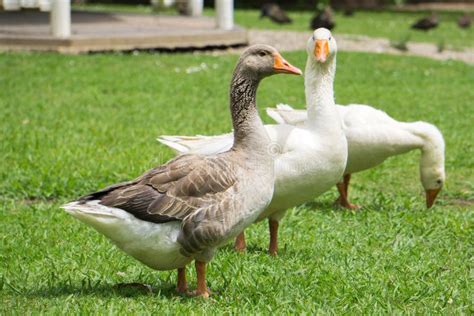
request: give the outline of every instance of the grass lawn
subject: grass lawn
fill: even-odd
[[[382,37],[397,41],[402,41],[406,40],[418,42],[429,42],[449,48],[460,49],[466,47],[474,48],[474,27],[467,29],[461,29],[457,26],[456,21],[462,13],[444,12],[438,14],[441,20],[440,27],[427,32],[411,30],[410,25],[419,18],[426,16],[428,12],[414,13],[409,12],[367,11],[357,11],[353,17],[347,17],[337,11],[335,15],[336,27],[333,31],[334,35],[341,34],[363,35],[371,37]],[[267,18],[259,19],[260,12],[256,10],[235,9],[235,23],[248,28],[305,31],[310,31],[309,24],[314,13],[309,11],[288,11],[289,16],[293,19],[293,24],[281,25],[275,24]],[[143,13],[153,13],[150,6],[111,5],[99,4],[88,4],[74,7],[80,9]],[[211,9],[205,9],[205,15],[214,16],[215,12]],[[164,14],[177,14],[172,10],[168,10]]]
[[[426,13],[392,12],[382,11],[378,12],[370,11],[358,11],[351,17],[345,16],[341,13],[336,12],[335,16],[336,26],[333,32],[337,37],[337,34],[342,34],[363,35],[371,37],[382,37],[397,41],[407,38],[411,41],[420,42],[430,42],[438,45],[443,44],[447,47],[458,49],[465,47],[474,47],[474,28],[466,29],[461,29],[455,24],[461,13],[440,13],[441,22],[438,28],[427,32],[414,30],[410,29],[411,24],[418,19],[428,14]],[[235,17],[236,23],[249,28],[270,29],[286,29],[302,31],[309,31],[309,24],[314,12],[304,11],[288,12],[289,16],[294,20],[292,24],[282,26],[274,23],[267,19],[259,19],[259,11],[255,10],[236,10]]]
[[[274,259],[265,254],[268,239],[266,223],[257,224],[247,231],[250,247],[245,255],[235,254],[230,247],[221,248],[209,268],[209,285],[217,294],[208,301],[177,296],[174,291],[176,272],[156,272],[126,256],[101,235],[58,209],[64,202],[112,183],[135,177],[147,169],[172,157],[172,152],[154,141],[159,134],[215,134],[229,131],[231,125],[227,105],[228,84],[237,56],[172,55],[162,54],[67,56],[26,54],[0,54],[0,162],[0,314],[51,313],[57,314],[180,313],[314,313],[355,314],[408,313],[472,314],[473,281],[474,163],[472,119],[474,68],[459,62],[441,62],[420,58],[357,53],[339,53],[336,94],[338,103],[356,102],[374,104],[401,120],[425,120],[435,123],[444,133],[447,145],[447,184],[434,208],[426,211],[418,176],[419,153],[415,152],[389,160],[383,166],[354,176],[351,194],[354,202],[366,206],[358,213],[332,209],[337,190],[332,190],[313,202],[292,210],[282,222],[280,256]],[[300,106],[304,104],[303,79],[292,76],[274,76],[263,81],[257,99],[262,109],[283,101]],[[116,290],[113,285],[122,282],[143,282],[153,285],[153,294]],[[306,57],[304,51],[284,54],[291,63],[303,68]],[[188,68],[207,64],[204,71],[187,73]],[[188,269],[192,288],[195,284],[194,269]]]

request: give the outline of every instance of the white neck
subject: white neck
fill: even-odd
[[[445,145],[443,137],[441,133],[434,125],[424,122],[418,121],[420,122],[406,123],[403,124],[411,133],[421,139],[421,141],[418,146],[421,151],[420,169],[422,181],[428,177],[434,170],[442,170],[444,174],[445,149]]]
[[[316,129],[326,129],[333,125],[335,115],[337,115],[335,105],[333,84],[335,75],[336,65],[335,57],[323,64],[316,62],[312,57],[308,56],[305,71],[305,89],[308,118],[307,123],[309,128]]]

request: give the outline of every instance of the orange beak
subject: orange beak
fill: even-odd
[[[314,51],[314,54],[316,58],[316,60],[322,63],[323,63],[326,61],[327,57],[329,54],[329,50],[328,41],[326,40],[316,40]]]
[[[289,63],[278,53],[273,53],[274,59],[274,64],[273,69],[274,69],[276,73],[282,73],[289,74],[302,75],[302,71],[298,68],[294,66]]]
[[[434,203],[436,198],[438,194],[441,190],[442,189],[429,189],[425,191],[426,193],[426,204],[427,208],[431,208]]]

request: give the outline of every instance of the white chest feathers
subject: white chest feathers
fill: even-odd
[[[278,143],[282,146],[282,153],[277,156],[275,162],[275,176],[276,176],[274,196],[269,208],[270,211],[282,210],[309,201],[328,190],[342,178],[346,164],[347,158],[347,143],[342,128],[331,135],[320,135],[307,129],[294,127],[290,132],[286,131],[288,125],[273,125],[274,127],[269,133],[272,139],[278,139]],[[283,143],[280,137],[274,135],[282,132],[287,133],[287,139]]]

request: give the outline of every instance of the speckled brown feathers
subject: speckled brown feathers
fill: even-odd
[[[249,79],[236,76],[233,81],[233,86],[235,88],[231,90],[230,95],[231,99],[235,105],[231,111],[234,125],[234,130],[241,130],[244,123],[248,121],[248,115],[250,109],[255,107],[255,98],[257,87],[257,85]]]
[[[232,171],[232,166],[221,162],[219,158],[210,158],[194,155],[184,155],[149,171],[135,180],[115,185],[81,198],[80,203],[98,199],[103,205],[122,209],[143,220],[157,223],[161,223],[176,220],[183,220],[189,215],[199,209],[205,208],[215,204],[217,199],[222,198],[219,193],[223,193],[235,183],[235,175]]]
[[[182,230],[179,239],[184,254],[189,255],[198,253],[211,246],[215,246],[226,231],[229,220],[225,219],[233,214],[223,212],[229,210],[235,194],[233,187],[236,181],[236,175],[233,164],[224,161],[226,155],[221,155],[214,157],[206,157],[195,155],[184,155],[149,171],[135,180],[112,186],[83,197],[79,200],[82,204],[92,200],[99,200],[102,205],[119,208],[128,212],[140,219],[155,223],[163,223],[171,221],[182,221]]]

